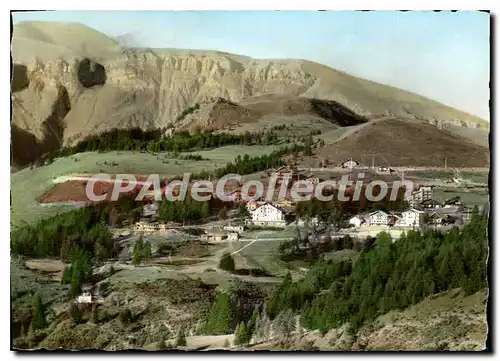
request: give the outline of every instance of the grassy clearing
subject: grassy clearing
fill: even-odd
[[[54,281],[47,275],[37,273],[27,268],[24,264],[23,260],[12,258],[11,263],[10,276],[11,274],[11,300],[15,305],[31,307],[35,295],[39,294],[44,303],[49,303],[54,301],[63,299],[67,293],[66,287],[62,285],[58,282]]]
[[[33,260],[28,260],[24,263],[28,269],[37,271],[48,274],[52,280],[59,281],[61,280],[63,273],[66,264],[61,261],[57,259],[31,259]]]
[[[52,186],[52,181],[61,176],[74,174],[121,173],[143,174],[156,173],[167,175],[173,175],[188,172],[196,173],[205,170],[211,170],[221,167],[234,160],[237,155],[249,154],[251,156],[255,156],[267,154],[274,150],[276,146],[229,146],[210,150],[196,152],[208,160],[196,161],[173,159],[167,159],[167,164],[163,163],[165,159],[165,154],[153,155],[148,153],[115,151],[103,153],[91,152],[77,154],[69,157],[56,159],[51,165],[31,169],[26,168],[11,175],[11,219],[13,224],[18,225],[23,221],[31,223],[41,218],[70,210],[72,206],[42,206],[36,202],[36,198]]]
[[[487,184],[488,182],[489,174],[479,173],[473,173],[465,172],[461,172],[461,177],[464,179],[477,183],[482,183]]]
[[[461,201],[470,206],[479,205],[477,206],[483,205],[489,201],[489,196],[487,192],[463,192],[452,190],[453,191],[448,191],[444,189],[436,187],[433,191],[434,198],[439,202],[443,202],[448,199],[458,196],[461,198]]]
[[[259,268],[272,275],[280,277],[285,275],[289,270],[289,268],[285,262],[280,261],[278,257],[279,251],[279,246],[280,242],[276,241],[264,242],[257,242],[239,252],[238,254],[245,258],[248,267],[255,268]],[[235,250],[241,249],[249,244],[249,242],[241,242],[233,242],[233,246]]]
[[[325,141],[325,144],[332,144],[334,143],[349,132],[353,132],[360,126],[354,126],[350,127],[340,127],[337,129],[329,131],[317,136],[317,139],[321,139]]]
[[[172,279],[179,280],[188,279],[188,277],[178,273],[174,270],[159,266],[137,266],[139,267],[130,266],[120,270],[108,278],[110,284],[117,285],[125,283],[136,283],[153,282],[162,279]]]
[[[448,171],[414,171],[405,171],[405,177],[411,178],[432,179],[450,180],[451,178],[455,177],[453,170]],[[460,172],[460,177],[466,180],[478,183],[488,183],[488,173],[484,172]]]

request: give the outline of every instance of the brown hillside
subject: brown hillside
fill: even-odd
[[[388,119],[369,123],[359,129],[349,136],[323,148],[317,150],[317,157],[324,159],[328,159],[331,164],[337,164],[346,159],[352,158],[366,165],[371,165],[372,156],[378,164],[384,164],[386,160],[391,166],[426,166],[433,167],[444,166],[444,158],[447,157],[447,166],[452,167],[489,167],[489,153],[488,148],[475,144],[465,139],[441,130],[425,122],[419,121],[408,121],[393,119]]]
[[[367,122],[366,118],[356,114],[336,101],[289,96],[267,95],[246,98],[238,104],[223,98],[218,98],[200,103],[200,108],[188,115],[177,124],[178,128],[193,130],[197,128],[206,130],[237,129],[249,123],[255,123],[255,128],[270,125],[278,125],[282,120],[289,124],[297,125],[304,120],[315,120],[318,128],[323,130],[328,126],[352,126]]]

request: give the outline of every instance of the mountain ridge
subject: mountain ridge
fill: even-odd
[[[12,39],[12,59],[18,70],[13,77],[13,84],[19,83],[19,78],[29,81],[21,87],[13,87],[13,106],[12,123],[20,129],[33,135],[41,142],[45,136],[44,123],[57,105],[58,88],[64,87],[68,94],[70,109],[64,118],[63,144],[67,145],[89,135],[97,134],[113,128],[139,127],[144,129],[161,128],[173,124],[181,112],[188,107],[211,98],[224,98],[236,104],[254,96],[270,95],[308,98],[335,101],[361,116],[368,117],[386,115],[427,121],[434,125],[450,124],[472,128],[489,129],[489,122],[414,93],[360,78],[312,61],[296,59],[254,59],[246,56],[215,51],[180,49],[124,48],[110,37],[82,24],[39,22],[15,24]]]

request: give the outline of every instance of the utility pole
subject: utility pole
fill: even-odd
[[[445,171],[447,168],[447,158],[445,157],[444,161],[445,159]]]
[[[372,156],[372,168],[374,169],[375,168],[374,163],[374,156]]]

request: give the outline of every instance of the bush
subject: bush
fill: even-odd
[[[176,342],[176,347],[182,346],[186,346],[187,345],[187,341],[185,335],[183,331],[179,331],[179,333]]]
[[[172,344],[169,342],[170,343],[166,343],[164,338],[162,338],[158,346],[159,350],[169,350],[173,348]]]
[[[127,325],[133,321],[132,314],[130,310],[131,309],[126,308],[120,312],[119,317],[120,321],[124,326]]]
[[[235,266],[234,259],[230,253],[229,252],[225,252],[227,253],[224,253],[221,259],[220,258],[219,268],[230,272],[234,272],[235,270]]]
[[[78,305],[72,303],[70,311],[73,322],[77,323],[78,325],[81,321],[82,323],[83,316],[83,312]]]

